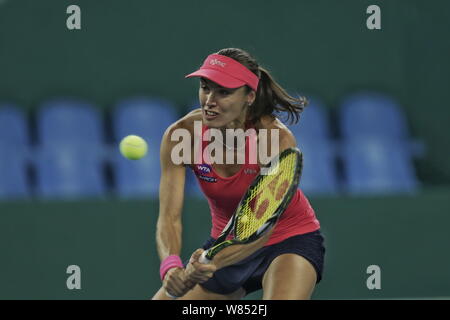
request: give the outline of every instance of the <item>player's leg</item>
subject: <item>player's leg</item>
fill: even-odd
[[[183,300],[239,300],[245,296],[245,290],[241,288],[229,294],[221,294],[215,293],[206,289],[200,285],[196,285],[194,288],[185,295],[178,299]]]
[[[273,260],[264,275],[262,284],[264,293],[263,295],[263,299],[268,300],[295,300],[310,299],[316,283],[317,275],[316,271],[310,262],[301,256],[296,254],[282,254]]]
[[[178,300],[238,300],[245,296],[245,290],[241,288],[230,294],[218,294],[210,291],[206,289],[199,285],[197,285],[182,297],[178,298]],[[152,299],[155,300],[174,300],[167,296],[163,287],[162,286]]]
[[[152,300],[174,300],[173,298],[169,297],[166,293],[165,289],[162,286],[152,298]]]

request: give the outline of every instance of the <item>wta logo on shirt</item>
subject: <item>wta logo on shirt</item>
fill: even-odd
[[[212,183],[216,183],[217,181],[218,180],[214,177],[208,176],[206,175],[209,174],[212,172],[212,168],[210,165],[206,164],[197,164],[195,168],[195,173],[198,178],[204,181]]]
[[[201,165],[197,165],[197,170],[203,173],[210,173],[212,168],[211,167],[210,165],[206,164],[199,164]]]

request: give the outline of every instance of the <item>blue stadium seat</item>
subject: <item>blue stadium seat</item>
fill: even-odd
[[[300,188],[308,195],[333,195],[338,193],[339,186],[336,168],[336,158],[334,142],[331,139],[331,132],[330,125],[326,108],[319,98],[312,97],[308,97],[309,104],[301,114],[298,124],[287,125],[295,137],[298,145],[303,154],[304,164],[302,175],[300,182]]]
[[[136,161],[131,161],[124,158],[119,153],[115,153],[113,157],[113,164],[117,195],[121,198],[156,198],[159,196],[160,170],[159,156],[158,149],[151,148],[145,157]],[[203,198],[203,194],[193,173],[190,168],[186,168],[186,177],[185,186],[186,196]]]
[[[366,139],[365,141],[361,140],[352,140],[343,144],[342,155],[344,170],[346,177],[346,190],[352,194],[375,194],[406,193],[415,191],[418,187],[418,183],[412,161],[411,153],[406,150],[403,145],[395,140],[387,141],[383,141],[379,139]]]
[[[87,144],[98,145],[104,143],[104,135],[102,119],[98,110],[91,104],[87,102],[65,98],[61,98],[47,101],[41,104],[37,117],[37,128],[41,145],[48,146],[63,144]]]
[[[339,123],[343,139],[349,139],[374,138],[406,140],[409,139],[406,116],[401,108],[393,99],[388,96],[377,93],[366,92],[362,92],[347,97],[342,103],[338,111]]]
[[[160,173],[160,168],[159,145],[154,142],[150,141],[147,155],[139,160],[129,160],[123,157],[117,149],[115,149],[112,158],[112,164],[113,168],[116,192],[117,196],[121,198],[157,198],[159,193]]]
[[[37,195],[44,198],[52,198],[71,199],[101,197],[106,194],[106,182],[104,178],[103,155],[101,150],[95,146],[82,146],[74,144],[75,145],[62,145],[55,148],[45,147],[36,150],[35,157],[35,163],[37,183]]]
[[[299,147],[303,154],[303,169],[299,187],[308,195],[334,195],[338,193],[339,189],[339,185],[336,167],[336,155],[334,145],[330,142],[318,140],[308,141],[307,139],[303,139],[298,142]]]
[[[28,149],[24,147],[16,146],[12,149],[10,145],[0,143],[0,150],[8,149],[8,152],[0,152],[0,200],[22,199],[30,197],[30,190],[27,172],[28,160]]]
[[[112,116],[113,133],[116,141],[120,141],[124,137],[131,134],[142,136],[147,142],[154,141],[158,141],[158,146],[167,127],[178,119],[175,107],[170,102],[159,99],[154,99],[143,97],[136,97],[123,100],[117,103]]]
[[[6,103],[0,103],[0,143],[7,144],[17,145],[22,146],[29,146],[29,134],[27,122],[25,114],[16,106],[12,104]]]
[[[304,110],[301,114],[298,124],[288,125],[293,134],[299,139],[307,138],[309,140],[327,140],[331,138],[331,133],[327,110],[323,104],[319,99],[315,98],[309,98],[309,104]]]

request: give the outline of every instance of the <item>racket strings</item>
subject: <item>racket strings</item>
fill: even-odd
[[[252,190],[247,200],[242,206],[236,222],[236,238],[241,240],[249,237],[265,224],[267,220],[271,218],[284,200],[295,178],[295,168],[297,164],[297,155],[293,153],[281,159],[275,167],[270,170],[268,175],[263,176],[262,178]]]

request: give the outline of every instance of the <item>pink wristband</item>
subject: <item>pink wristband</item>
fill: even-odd
[[[160,268],[160,274],[161,280],[163,280],[168,270],[172,268],[177,267],[183,268],[184,267],[180,257],[177,255],[170,255],[164,259],[161,263]]]

